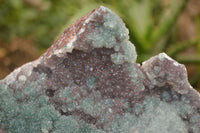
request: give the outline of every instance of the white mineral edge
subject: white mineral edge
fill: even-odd
[[[59,57],[65,56],[63,55],[67,52],[70,52],[71,53],[74,47],[73,44],[76,40],[77,39],[76,35],[73,39],[62,48],[55,51],[54,50],[54,55],[57,55]]]
[[[111,113],[112,113],[112,109],[110,108],[107,110]]]
[[[20,82],[25,82],[27,78],[26,77],[25,75],[20,75],[18,79]]]
[[[159,59],[162,60],[165,58],[169,60],[174,61],[173,59],[169,57],[166,53],[160,53],[158,56]]]
[[[76,40],[78,38],[75,36],[72,41],[67,44],[65,49],[63,49],[67,51],[65,52],[70,52],[71,53],[74,47],[73,44]]]
[[[100,10],[101,9],[104,11],[109,11],[109,9],[103,6],[100,6]]]
[[[181,65],[180,64],[170,57],[165,53],[163,53],[159,54],[159,56],[160,58],[158,59],[162,58],[161,61],[164,57],[165,58],[169,60],[173,61],[173,65],[177,66]]]
[[[32,69],[37,66],[40,62],[40,60],[36,60],[32,62],[30,62],[28,63],[23,65],[20,67],[16,69],[3,80],[7,83],[5,84],[10,84],[14,82],[15,82],[16,78],[19,73],[20,72],[25,70],[28,72],[26,73],[28,77],[29,76],[32,74]]]
[[[176,62],[172,63],[176,66],[178,66],[180,65]]]
[[[85,28],[81,28],[78,34],[79,35],[85,31]]]
[[[93,15],[90,15],[85,21],[83,25],[87,24],[87,22],[88,24],[90,20],[92,20]]]

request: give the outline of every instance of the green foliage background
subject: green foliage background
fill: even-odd
[[[32,37],[34,43],[41,53],[51,45],[55,41],[57,36],[67,27],[77,19],[101,5],[105,6],[116,12],[124,21],[130,32],[130,40],[135,44],[138,55],[138,62],[140,63],[148,58],[161,52],[166,52],[170,56],[180,62],[186,64],[195,64],[197,68],[190,81],[197,89],[200,79],[200,19],[200,15],[195,16],[196,36],[193,40],[180,41],[177,35],[177,20],[183,12],[189,0],[125,0],[55,0],[0,0],[0,42],[11,42],[15,37],[23,38]],[[196,51],[190,55],[189,55],[183,51],[191,47],[195,47]],[[168,1],[165,6],[163,1]]]

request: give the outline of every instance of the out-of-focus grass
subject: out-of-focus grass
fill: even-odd
[[[76,20],[98,6],[103,5],[108,7],[115,11],[125,22],[130,32],[130,40],[135,44],[138,54],[138,61],[140,63],[148,58],[161,52],[166,52],[170,56],[182,63],[189,64],[195,64],[194,74],[191,79],[191,83],[197,88],[200,75],[200,36],[200,15],[196,14],[195,18],[196,34],[194,38],[189,40],[180,41],[180,39],[177,35],[179,34],[177,28],[177,20],[183,12],[188,3],[188,0],[138,0],[98,0],[0,0],[0,41],[8,44],[17,38],[31,38],[33,42],[41,52],[48,48],[55,40],[57,36],[68,26]],[[191,48],[192,46],[194,49],[189,57],[187,50]]]

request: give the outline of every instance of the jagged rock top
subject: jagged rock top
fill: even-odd
[[[189,84],[187,78],[187,73],[185,67],[170,58],[166,54],[162,53],[146,61],[142,65],[135,63],[137,55],[134,46],[129,40],[128,31],[121,19],[114,13],[105,7],[101,6],[78,20],[63,32],[59,38],[40,58],[32,62],[28,63],[17,69],[0,82],[0,131],[12,132],[41,132],[45,133],[50,132],[57,133],[61,133],[65,132],[72,133],[82,132],[87,133],[122,133],[158,133],[162,130],[162,133],[185,133],[189,132],[196,133],[200,132],[200,96]]]
[[[123,63],[124,61],[131,62],[135,62],[136,60],[136,53],[135,48],[128,39],[129,39],[128,32],[128,31],[125,26],[125,25],[119,17],[114,13],[107,8],[100,6],[100,7],[87,14],[86,16],[81,18],[76,22],[66,29],[60,37],[55,43],[43,56],[43,58],[49,58],[49,56],[55,55],[61,57],[59,56],[63,56],[67,53],[65,52],[69,52],[71,53],[73,49],[80,50],[86,52],[88,52],[95,48],[114,48],[115,53],[111,56],[113,60],[112,61],[119,64]]]

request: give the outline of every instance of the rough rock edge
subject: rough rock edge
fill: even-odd
[[[125,29],[125,31],[118,34],[122,34],[126,37],[130,37],[128,35],[128,30],[122,20],[114,13],[109,9],[105,7],[101,6],[99,8],[95,9],[94,10],[83,17],[79,19],[73,24],[68,27],[61,35],[57,41],[41,56],[36,60],[26,64],[16,69],[3,80],[3,82],[8,84],[13,83],[19,72],[24,71],[24,76],[26,77],[30,76],[33,69],[35,67],[39,64],[44,63],[45,65],[47,61],[54,55],[61,57],[67,54],[67,53],[71,53],[74,49],[79,50],[86,52],[90,52],[96,46],[90,46],[94,44],[91,44],[87,43],[85,39],[85,34],[89,34],[90,33],[97,29],[93,29],[91,30],[93,31],[89,31],[88,27],[92,27],[94,24],[100,20],[103,21],[103,16],[107,14],[111,15],[116,19],[112,22],[116,21],[120,23],[118,25],[122,26],[122,29]],[[107,48],[115,48],[113,49],[117,52],[113,54],[111,56],[112,61],[116,64],[121,64],[125,62],[135,63],[137,56],[134,45],[129,41],[129,38],[122,38],[121,40],[115,40],[117,41],[115,42],[120,44],[117,46],[110,46],[112,47],[102,46],[102,47]],[[109,26],[106,28],[114,28],[113,26],[109,27]],[[128,43],[125,46],[124,43]],[[91,23],[92,25],[87,25]],[[97,48],[101,48],[101,47],[97,47]]]
[[[187,70],[183,64],[181,64],[174,60],[165,53],[161,53],[156,56],[152,57],[146,61],[143,62],[141,67],[147,76],[150,82],[149,86],[149,89],[153,89],[157,87],[162,87],[167,86],[172,87],[173,90],[182,95],[187,96],[190,100],[191,104],[195,107],[200,109],[200,95],[190,84],[188,80]]]
[[[65,55],[67,53],[71,53],[74,49],[79,50],[86,52],[90,52],[93,48],[114,48],[114,49],[117,53],[114,54],[123,54],[127,55],[126,52],[132,52],[132,55],[135,55],[136,53],[134,45],[129,41],[128,30],[122,20],[114,13],[109,9],[105,7],[101,6],[100,7],[94,10],[78,20],[63,32],[63,33],[60,37],[41,57],[45,63],[47,59],[54,55],[61,57]],[[95,33],[95,32],[99,33],[98,36],[103,36],[96,25],[96,24],[100,24],[102,28],[104,26],[106,30],[110,30],[112,37],[112,30],[114,30],[117,26],[121,27],[121,29],[126,31],[118,31],[121,32],[116,35],[117,40],[114,40],[117,45],[110,46],[106,45],[98,46],[94,45],[92,41],[93,41],[92,38],[88,39],[90,35],[90,33]],[[128,58],[127,60],[124,56],[124,60],[128,62],[135,62],[137,58],[133,56],[133,58]],[[114,19],[110,22],[115,22],[115,25],[113,25],[107,20],[106,20],[105,16],[111,17]],[[124,43],[128,43],[128,46],[124,45]],[[101,25],[102,23],[103,23],[108,25]],[[124,62],[121,62],[117,64],[121,64]],[[111,54],[111,58],[113,57]]]

